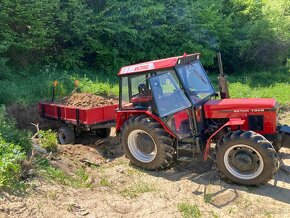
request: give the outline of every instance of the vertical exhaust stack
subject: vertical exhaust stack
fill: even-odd
[[[227,79],[223,71],[222,61],[221,57],[221,53],[219,51],[217,54],[219,68],[220,76],[218,78],[220,93],[221,99],[230,98],[229,94],[228,85]]]

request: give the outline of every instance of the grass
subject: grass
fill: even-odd
[[[85,170],[81,168],[76,171],[74,175],[70,175],[66,173],[60,169],[54,167],[49,164],[48,160],[47,160],[43,158],[39,158],[37,161],[38,171],[40,174],[48,180],[57,182],[58,183],[63,185],[72,187],[77,188],[91,188],[93,184],[87,183],[89,176]]]
[[[69,95],[74,88],[74,81],[79,79],[79,89],[83,92],[93,93],[108,96],[118,96],[118,78],[114,75],[98,74],[94,71],[82,70],[71,72],[62,70],[50,69],[44,69],[30,75],[26,73],[25,75],[17,74],[13,75],[13,78],[4,80],[0,80],[0,104],[9,104],[13,103],[26,104],[33,104],[45,99],[51,99],[53,83],[56,79],[58,82],[56,89],[56,98],[60,98]]]
[[[130,186],[125,188],[120,192],[123,197],[127,197],[132,198],[137,197],[139,195],[144,193],[156,191],[156,189],[155,184],[142,181],[137,181]]]
[[[192,205],[187,203],[179,203],[177,207],[179,212],[181,212],[182,216],[186,218],[197,218],[201,217],[201,213],[197,205],[196,204]]]
[[[248,72],[232,74],[227,75],[228,80],[229,84],[229,90],[231,98],[274,98],[284,107],[290,107],[290,69],[285,68],[278,71],[270,71],[252,72]],[[215,87],[218,92],[217,76],[219,75],[216,73],[214,74],[208,74]]]
[[[44,99],[50,99],[52,94],[52,85],[54,80],[58,80],[59,84],[56,89],[56,96],[60,98],[69,95],[74,88],[74,81],[79,79],[79,89],[83,92],[93,93],[108,96],[118,96],[118,90],[119,92],[117,72],[113,72],[112,74],[105,74],[99,73],[94,70],[85,70],[71,71],[59,70],[52,68],[46,68],[30,74],[15,74],[12,78],[4,80],[0,80],[0,103],[5,104],[16,103],[27,104],[36,103]],[[276,98],[279,103],[283,106],[288,107],[290,106],[290,71],[287,67],[276,71],[246,72],[232,74],[228,74],[230,94],[232,98],[250,98],[255,97],[272,98]],[[217,90],[217,81],[218,73],[209,73],[210,78]]]
[[[100,183],[101,186],[106,187],[110,187],[111,185],[110,181],[109,180],[106,176],[105,176],[101,178],[99,183]]]
[[[213,194],[204,194],[204,202],[207,203],[211,203],[212,202]]]

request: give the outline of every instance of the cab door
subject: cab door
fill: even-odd
[[[186,96],[182,90],[179,84],[175,79],[173,70],[169,70],[169,71],[149,78],[149,81],[151,88],[154,102],[156,106],[158,115],[163,121],[180,140],[191,136],[192,134],[190,123],[190,115],[191,103]]]

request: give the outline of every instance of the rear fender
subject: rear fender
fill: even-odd
[[[150,112],[151,111],[145,110],[118,110],[116,113],[116,131],[117,133],[120,132],[123,125],[130,117],[145,114],[152,118],[162,125],[162,126],[169,134],[175,138],[177,138],[176,137],[172,131],[167,127],[161,119]]]
[[[204,155],[204,161],[206,160],[208,155],[211,141],[213,137],[225,127],[228,126],[235,126],[233,127],[242,126],[244,123],[246,121],[239,118],[231,118],[230,120],[221,127],[208,138],[206,145],[206,147]]]

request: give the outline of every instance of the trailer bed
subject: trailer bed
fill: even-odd
[[[90,126],[103,123],[110,122],[115,122],[116,118],[115,114],[115,110],[118,108],[118,104],[99,107],[89,108],[80,108],[67,106],[59,104],[51,103],[45,103],[41,102],[43,103],[39,103],[39,112],[41,117],[54,120],[63,121],[66,123],[74,125],[83,125]]]

